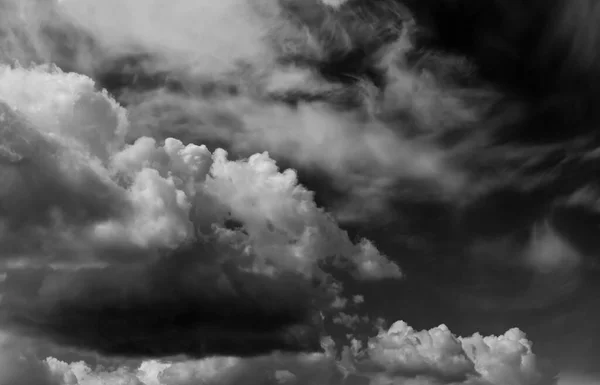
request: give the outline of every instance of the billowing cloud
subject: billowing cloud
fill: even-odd
[[[353,360],[354,371],[369,374],[377,384],[391,384],[400,381],[433,384],[493,384],[530,385],[539,383],[542,377],[536,365],[536,358],[532,351],[532,344],[519,329],[514,328],[499,336],[483,336],[476,334],[470,337],[457,337],[444,325],[428,330],[416,331],[402,321],[398,321],[387,330],[380,330],[378,335],[370,339],[363,349],[359,344],[345,353]]]
[[[266,152],[237,161],[228,159],[226,152],[167,138],[163,144],[145,136],[128,145],[124,139],[128,127],[127,114],[106,92],[97,91],[89,78],[47,67],[21,68],[1,67],[0,84],[3,113],[2,129],[4,162],[0,167],[7,183],[2,190],[2,265],[8,270],[0,306],[3,324],[19,332],[46,336],[58,342],[112,354],[140,356],[227,354],[245,355],[274,350],[313,350],[319,333],[312,317],[314,306],[326,296],[311,287],[309,279],[324,280],[328,275],[320,268],[326,260],[345,267],[359,279],[399,278],[402,272],[367,239],[354,243],[329,214],[315,204],[313,193],[299,184],[294,170],[281,171]]]
[[[211,153],[205,146],[187,145],[168,137],[162,146],[151,138],[140,138],[130,145],[124,143],[124,133],[127,129],[126,113],[106,93],[96,92],[92,81],[84,76],[37,68],[30,70],[3,67],[5,91],[0,93],[5,101],[4,152],[10,161],[3,166],[6,176],[15,182],[8,184],[3,202],[7,202],[5,220],[7,232],[3,235],[9,243],[14,232],[20,234],[23,227],[32,231],[67,230],[86,237],[89,244],[147,250],[173,249],[201,237],[214,237],[231,245],[236,244],[241,252],[257,256],[288,271],[298,271],[310,275],[319,260],[337,255],[353,262],[359,275],[374,277],[399,275],[398,267],[387,261],[368,240],[353,244],[332,218],[314,203],[313,194],[300,185],[294,170],[281,171],[267,153],[253,155],[247,160],[231,161],[222,149]],[[240,221],[240,228],[227,229],[226,221]],[[60,237],[50,233],[52,243],[60,245]],[[31,179],[24,174],[39,172],[41,177]],[[19,84],[21,92],[8,92]],[[35,208],[35,216],[24,211]],[[29,85],[36,81],[36,92]]]

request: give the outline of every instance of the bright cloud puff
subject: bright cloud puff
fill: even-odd
[[[437,384],[471,384],[524,385],[537,384],[542,378],[536,366],[536,358],[531,349],[532,345],[523,332],[515,328],[500,336],[483,336],[476,334],[470,337],[457,337],[444,325],[428,330],[416,331],[404,322],[398,321],[387,330],[382,330],[362,348],[360,343],[356,344],[354,349],[347,350],[346,354],[355,371],[369,373],[375,384],[391,384],[403,381],[413,383],[411,379],[416,379],[414,383]]]

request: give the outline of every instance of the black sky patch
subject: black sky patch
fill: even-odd
[[[539,142],[557,142],[579,135],[594,134],[596,130],[594,123],[598,121],[599,82],[600,66],[598,51],[600,32],[597,27],[600,3],[594,0],[571,1],[567,0],[540,1],[536,0],[501,1],[491,0],[430,0],[422,1],[406,0],[405,4],[412,10],[423,33],[419,37],[419,46],[468,56],[475,63],[481,76],[506,93],[506,97],[515,102],[524,103],[527,112],[516,126],[506,125],[498,134],[498,140],[534,143]]]

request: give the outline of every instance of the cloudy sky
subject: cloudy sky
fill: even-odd
[[[600,119],[600,4],[594,0],[346,0],[0,0],[0,385],[586,385],[600,383],[600,237],[600,138],[595,131]]]

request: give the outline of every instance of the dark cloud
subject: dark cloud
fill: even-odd
[[[1,310],[3,326],[28,334],[50,338],[54,342],[111,355],[135,357],[155,357],[179,355],[194,357],[219,354],[244,356],[262,354],[275,350],[290,351],[319,351],[319,328],[314,316],[314,289],[304,280],[291,274],[272,278],[241,271],[235,267],[220,267],[200,261],[208,259],[207,250],[195,249],[168,256],[152,264],[120,266],[69,271],[36,270],[30,269],[9,272],[5,281]]]

